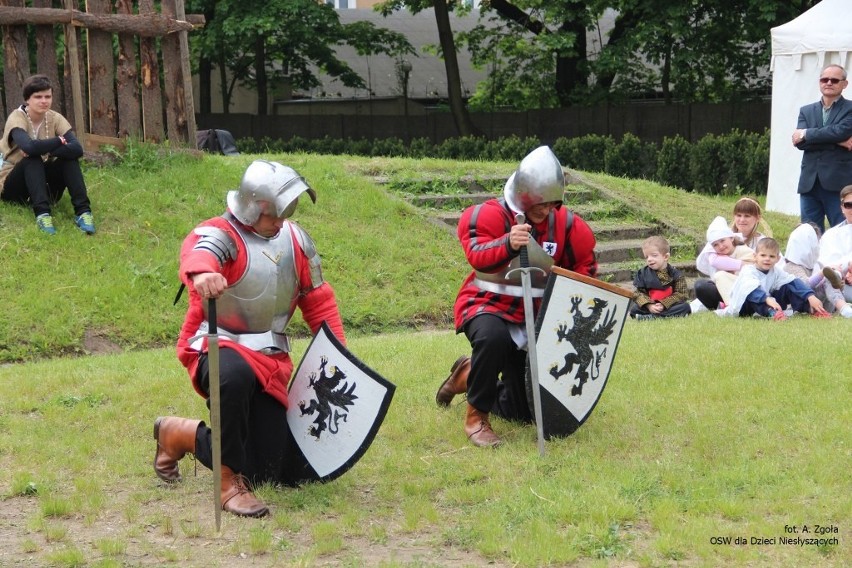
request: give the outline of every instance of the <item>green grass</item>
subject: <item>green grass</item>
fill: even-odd
[[[255,558],[257,565],[292,565],[294,556],[310,567],[348,558],[357,566],[397,557],[401,565],[442,565],[435,560],[455,553],[471,565],[541,566],[593,562],[655,566],[684,561],[691,565],[842,566],[852,561],[848,541],[852,507],[848,469],[850,397],[835,338],[845,333],[845,321],[796,318],[784,323],[720,318],[708,314],[670,322],[626,323],[615,366],[602,400],[586,424],[571,437],[548,442],[545,457],[538,457],[534,428],[495,420],[494,426],[507,443],[495,452],[472,448],[462,432],[463,406],[436,409],[433,394],[457,354],[467,349],[465,339],[448,331],[407,332],[358,337],[349,343],[355,353],[399,387],[385,422],[371,449],[351,471],[334,482],[295,489],[260,488],[259,495],[271,505],[273,515],[262,521],[223,516],[223,536],[215,536],[209,496],[212,484],[209,472],[187,459],[181,463],[185,481],[174,488],[161,485],[153,474],[151,424],[160,413],[203,418],[205,409],[169,348],[79,359],[68,358],[0,367],[0,480],[0,512],[23,511],[23,521],[11,528],[15,545],[8,554],[47,563],[64,557],[92,562],[101,557],[130,562],[144,551],[168,565],[190,565],[223,552]],[[713,536],[783,537],[785,525],[839,526],[839,547],[712,546]],[[771,337],[761,351],[738,350],[735,338]],[[807,364],[792,364],[788,351],[803,356],[801,337],[820,338],[807,347]],[[60,403],[69,399],[102,401],[95,405]]]
[[[72,227],[66,199],[57,211],[57,238],[38,235],[29,211],[0,205],[0,298],[4,307],[0,329],[0,361],[25,361],[0,366],[0,566],[231,566],[242,560],[254,566],[818,566],[852,565],[849,432],[848,321],[796,317],[782,323],[701,315],[676,321],[627,322],[606,391],[587,423],[570,437],[548,442],[545,457],[538,456],[534,428],[495,420],[494,427],[507,443],[495,452],[471,447],[462,431],[463,405],[438,410],[433,394],[457,356],[469,350],[465,339],[451,331],[450,306],[466,269],[453,235],[428,223],[423,213],[375,184],[372,175],[416,180],[423,177],[506,174],[513,165],[307,156],[268,156],[297,167],[319,191],[318,205],[302,204],[297,218],[317,240],[328,279],[335,285],[353,352],[398,387],[392,406],[372,447],[352,470],[334,482],[293,489],[262,486],[257,493],[272,507],[268,519],[252,520],[223,515],[223,533],[214,533],[210,472],[186,458],[181,464],[184,482],[174,487],[161,484],[152,471],[154,418],[167,414],[205,418],[204,401],[193,392],[172,347],[186,305],[171,306],[177,286],[177,252],[183,237],[198,220],[221,212],[223,191],[236,185],[250,158],[167,156],[155,172],[144,147],[134,163],[87,171],[100,232],[86,238]],[[730,213],[734,199],[711,199],[641,182],[587,175],[616,200],[630,204],[635,218],[659,218],[701,234],[712,215]],[[785,546],[777,543],[788,527],[837,526],[838,546]],[[60,354],[85,354],[84,340],[95,336],[123,347],[120,353],[82,357],[53,357]],[[777,538],[774,545],[718,545],[713,537]],[[770,214],[771,228],[783,239],[796,220]],[[303,333],[294,341],[296,359],[309,344]]]

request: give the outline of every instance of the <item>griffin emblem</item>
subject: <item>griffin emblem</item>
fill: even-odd
[[[340,420],[347,421],[349,407],[358,398],[354,393],[356,386],[355,382],[350,386],[345,381],[346,375],[338,366],[332,366],[330,375],[326,374],[327,358],[323,355],[318,372],[309,374],[309,386],[314,389],[316,399],[311,399],[308,407],[303,400],[299,402],[301,416],[317,414],[309,433],[318,440],[323,431],[327,430],[331,434],[337,434]]]
[[[616,307],[606,311],[608,301],[594,297],[589,315],[583,315],[580,309],[582,296],[572,296],[570,313],[573,319],[573,325],[569,328],[567,323],[559,323],[557,330],[557,343],[566,340],[576,351],[565,354],[565,362],[561,369],[555,362],[551,367],[550,374],[557,380],[577,367],[576,377],[579,383],[572,385],[571,396],[581,396],[584,384],[590,379],[596,381],[600,372],[600,365],[606,354],[606,347],[596,351],[592,348],[609,344],[609,338],[616,324]]]

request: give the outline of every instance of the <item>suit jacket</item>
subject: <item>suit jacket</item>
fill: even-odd
[[[810,192],[818,178],[823,188],[829,191],[838,192],[847,185],[852,184],[852,152],[836,144],[852,137],[852,102],[840,96],[834,104],[826,125],[822,126],[822,100],[801,107],[798,119],[797,129],[806,129],[805,140],[796,146],[804,152],[801,165],[801,171],[798,188],[798,194]]]

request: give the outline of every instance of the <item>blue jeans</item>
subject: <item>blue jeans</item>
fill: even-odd
[[[812,222],[824,232],[825,230],[824,219],[827,218],[829,223],[829,228],[834,226],[843,221],[844,217],[840,208],[839,193],[825,190],[817,177],[813,188],[809,192],[800,194],[800,217],[802,223]]]

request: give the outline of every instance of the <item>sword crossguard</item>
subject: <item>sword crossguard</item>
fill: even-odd
[[[547,272],[541,268],[537,267],[531,267],[527,266],[527,267],[514,268],[506,273],[506,279],[510,279],[511,275],[516,272],[520,272],[523,274],[529,274],[535,271],[537,271],[546,276],[547,276]]]

